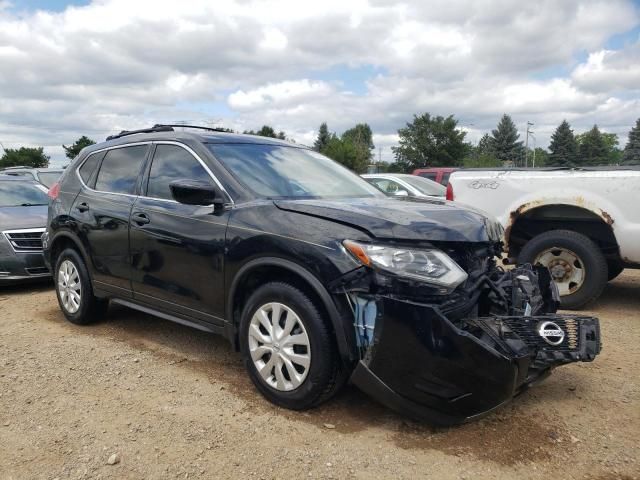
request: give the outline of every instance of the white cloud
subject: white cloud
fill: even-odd
[[[594,124],[623,135],[639,114],[640,40],[630,38],[621,49],[605,48],[611,36],[624,33],[639,24],[638,8],[627,0],[577,0],[528,2],[497,0],[442,0],[397,2],[390,0],[327,0],[323,2],[230,0],[223,2],[200,0],[179,3],[144,0],[97,0],[84,7],[69,7],[62,12],[15,13],[15,8],[0,0],[0,141],[8,145],[39,144],[58,156],[61,147],[83,134],[99,139],[116,130],[175,120],[218,121],[241,130],[269,123],[304,143],[312,143],[315,129],[324,120],[338,133],[357,122],[368,121],[375,131],[374,141],[389,153],[398,129],[416,113],[455,114],[469,130],[470,140],[493,127],[503,112],[511,113],[519,126],[530,120],[536,123],[539,144],[545,144],[554,127],[566,117],[578,131]],[[586,51],[589,57],[580,64],[576,59]]]

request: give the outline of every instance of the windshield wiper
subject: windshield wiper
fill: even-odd
[[[29,206],[44,206],[48,204],[44,203],[23,203],[18,206],[26,207]]]

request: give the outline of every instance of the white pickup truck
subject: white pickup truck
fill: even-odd
[[[608,281],[613,279],[625,268],[640,268],[640,167],[620,167],[615,169],[562,169],[458,170],[451,175],[447,192],[448,199],[471,205],[497,217],[504,227],[504,242],[505,250],[511,262],[539,264],[547,266],[559,289],[562,307],[576,309],[597,298]]]

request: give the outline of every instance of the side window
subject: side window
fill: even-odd
[[[126,147],[109,150],[105,156],[97,176],[95,188],[97,190],[116,193],[133,194],[135,191],[135,187],[141,168],[146,156],[148,145],[140,145],[138,146]]]
[[[212,179],[196,158],[183,148],[175,145],[165,145],[161,144],[157,146],[150,169],[146,196],[161,199],[173,199],[169,185],[172,181],[180,179],[194,179],[210,181]]]
[[[78,170],[80,176],[85,184],[85,185],[90,186],[90,179],[98,164],[100,159],[104,154],[96,154],[90,155],[87,159]]]
[[[449,172],[445,173],[444,172],[442,178],[440,182],[441,184],[446,186],[448,184],[451,173]]]

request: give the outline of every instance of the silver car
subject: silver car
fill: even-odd
[[[36,279],[46,277],[50,278],[50,274],[44,263],[41,238],[46,223],[48,199],[45,187],[37,182],[21,176],[8,176],[0,174],[0,285]]]
[[[428,179],[414,175],[406,174],[382,173],[380,174],[366,174],[361,176],[389,196],[406,196],[422,198],[430,198],[445,199],[446,189],[443,185]]]

